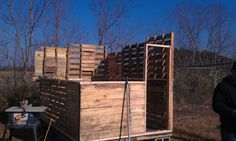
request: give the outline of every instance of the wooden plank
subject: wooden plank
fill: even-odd
[[[98,132],[95,132],[91,134],[81,134],[80,139],[81,141],[92,140],[108,138],[114,137],[118,137],[119,135],[120,130],[119,129],[115,129],[113,130],[106,131],[108,130],[106,130]],[[144,133],[145,131],[144,132],[143,127],[136,127],[133,129],[131,129],[131,134]],[[124,128],[122,131],[122,136],[126,136],[127,134],[127,129],[125,130]]]
[[[87,125],[92,126],[98,126],[103,124],[105,125],[111,123],[117,122],[120,123],[121,121],[121,114],[113,114],[111,119],[111,115],[107,114],[103,116],[103,118],[96,116],[86,116],[82,118],[86,119],[88,120],[83,120],[83,122],[81,122],[81,129],[88,130]],[[144,118],[145,114],[136,113],[132,113],[131,118],[132,123],[133,123],[137,120],[139,120],[141,123],[140,119],[141,120]],[[122,119],[126,121],[123,121],[125,124],[127,120],[127,118],[125,115]],[[124,115],[128,114],[127,113],[127,111],[125,111]],[[105,119],[107,120],[104,120]]]
[[[93,100],[85,101],[81,103],[81,108],[95,108],[110,107],[122,107],[123,103],[123,99],[110,99],[102,100],[96,99],[98,100]],[[144,99],[142,98],[133,98],[135,99],[130,99],[130,104],[131,106],[136,105],[144,105],[145,103]]]
[[[83,70],[82,74],[92,74],[92,72],[96,69],[92,68],[82,68],[82,72]],[[89,72],[88,73],[88,71],[89,71]]]
[[[88,100],[95,101],[100,99],[104,100],[113,99],[122,99],[123,97],[124,90],[122,89],[118,90],[114,90],[112,91],[106,90],[92,91],[94,90],[83,91],[81,94],[81,101],[90,101]],[[144,98],[145,94],[145,91],[144,90],[140,91],[142,90],[134,90],[130,92],[130,97],[131,99],[136,98]]]
[[[81,119],[84,116],[101,116],[101,117],[106,114],[108,114],[112,116],[114,114],[121,114],[121,111],[122,107],[118,106],[120,107],[107,107],[99,108],[85,109],[81,109]],[[134,106],[131,106],[131,113],[143,113],[145,108],[145,105],[138,105]]]
[[[96,48],[97,47],[83,47],[82,45],[82,50],[83,54],[85,52],[95,52]]]
[[[101,132],[105,130],[107,131],[111,130],[115,130],[119,131],[120,127],[120,124],[121,120],[120,122],[121,115],[117,116],[119,119],[116,121],[103,124],[105,123],[99,123],[92,125],[86,126],[89,124],[82,124],[81,127],[81,134],[89,133],[91,134],[95,132]],[[143,116],[139,117],[132,117],[131,121],[130,125],[131,123],[131,130],[133,130],[138,127],[143,127],[141,128],[143,131],[143,128],[145,124],[143,120]],[[127,130],[127,119],[123,121],[124,123],[122,127]],[[134,120],[135,122],[135,123],[133,122]]]
[[[74,53],[78,53],[82,51],[81,50],[80,48],[68,48],[68,53],[70,54]]]
[[[72,59],[74,58],[75,59],[80,59],[81,54],[68,54],[68,57]]]
[[[55,59],[56,55],[56,51],[54,47],[45,47],[44,50],[44,58],[50,57],[54,57]]]
[[[92,60],[82,60],[82,63],[85,64],[86,63],[91,64],[95,64],[95,60],[91,59]]]
[[[93,137],[97,139],[103,138],[102,132],[109,131],[113,131],[118,133],[119,123],[122,110],[123,98],[124,88],[124,84],[114,83],[106,83],[102,84],[102,83],[98,84],[81,84],[81,122],[83,126],[81,129],[81,133],[87,134],[91,134],[98,133]],[[132,128],[135,126],[139,126],[139,131],[145,131],[145,110],[144,112],[145,107],[144,102],[145,104],[144,97],[144,88],[137,90],[133,89],[130,92],[131,97],[130,102],[131,106]],[[138,88],[138,83],[135,87],[132,83],[129,87],[134,86],[134,88]],[[107,137],[114,137],[110,133]],[[103,121],[104,117],[106,117],[107,121]],[[84,134],[80,136],[83,138]],[[127,136],[127,133],[123,134]],[[134,130],[138,128],[135,127]],[[134,95],[137,94],[137,96]]]
[[[83,61],[86,60],[95,60],[95,56],[85,55],[83,55],[81,56]]]
[[[73,74],[80,74],[80,70],[70,70],[70,75]]]
[[[78,59],[70,59],[68,63],[80,63],[80,60]]]
[[[168,85],[168,101],[169,99],[168,104],[168,129],[173,130],[173,89],[174,73],[174,34],[172,31],[171,36],[171,49],[168,51],[170,51],[169,56],[169,68]]]
[[[81,46],[84,48],[97,48],[99,46],[92,44],[82,44]]]
[[[75,69],[79,70],[80,69],[80,65],[76,65],[70,64],[67,69],[71,70]]]

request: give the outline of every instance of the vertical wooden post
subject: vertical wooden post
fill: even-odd
[[[107,47],[103,46],[103,54],[104,52],[103,57],[104,68],[103,77],[105,77],[105,80],[109,80],[108,76],[107,72],[108,74],[108,68],[107,64],[108,62],[106,61],[109,61],[105,58],[107,58],[106,52],[106,48]],[[102,62],[101,61],[101,63],[102,63]]]
[[[144,44],[144,62],[145,60],[144,65],[144,70],[143,68],[144,72],[144,76],[145,88],[145,126],[146,128],[147,116],[147,97],[148,91],[147,93],[147,88],[148,82],[147,84],[148,76],[147,78],[148,71],[147,73],[148,69],[148,50],[149,46],[146,44]]]
[[[56,68],[56,74],[55,74],[57,78],[58,72],[58,50],[56,46],[55,48],[55,54]]]
[[[45,75],[45,66],[46,62],[45,64],[46,52],[46,47],[44,47],[44,51],[43,60],[43,69],[42,67],[43,71],[43,78]]]
[[[168,119],[169,117],[168,122],[168,128],[169,130],[173,130],[173,88],[174,72],[173,74],[174,70],[174,34],[175,33],[171,32],[171,46],[169,50],[169,67],[168,84],[168,111],[169,109],[168,116],[169,114]]]
[[[69,79],[69,48],[70,46],[69,43],[67,48],[66,55],[66,79]]]
[[[80,78],[82,78],[82,62],[83,64],[82,57],[82,53],[83,55],[82,50],[83,52],[82,47],[84,46],[80,45],[79,48],[80,46]]]

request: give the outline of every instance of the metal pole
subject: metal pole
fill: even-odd
[[[125,85],[126,89],[125,94],[126,92],[126,97],[127,111],[127,121],[128,127],[127,125],[128,129],[128,141],[131,141],[130,132],[130,101],[129,92],[128,81],[128,77],[126,77],[126,80]]]

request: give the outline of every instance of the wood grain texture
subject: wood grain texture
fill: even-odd
[[[117,137],[120,131],[120,126],[122,111],[124,91],[124,83],[93,83],[87,83],[81,84],[81,109],[80,130],[81,134],[80,139],[81,141],[85,140],[104,139],[102,138]],[[133,83],[135,84],[129,83],[130,102],[131,122],[131,134],[145,133],[146,128],[145,115],[145,89],[144,83]],[[123,129],[123,135],[127,135],[127,118],[126,116],[127,112],[125,108],[124,115],[122,131]]]

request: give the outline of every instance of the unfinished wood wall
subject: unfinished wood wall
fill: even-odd
[[[42,104],[48,108],[45,112],[41,114],[41,118],[49,123],[50,118],[54,120],[53,125],[58,129],[65,134],[70,136],[74,140],[78,140],[83,141],[99,139],[112,138],[117,138],[120,133],[120,125],[121,121],[123,100],[124,92],[124,82],[104,82],[100,81],[96,82],[78,82],[65,80],[45,79],[40,79],[40,89]],[[131,123],[130,121],[131,133],[132,135],[141,134],[146,132],[146,114],[145,107],[146,103],[145,90],[145,82],[129,82],[128,92],[130,93],[130,110]],[[126,103],[124,104],[123,121],[122,132],[122,136],[127,136],[127,114]]]
[[[84,82],[81,82],[81,106],[80,133],[81,133],[80,137],[80,141],[95,140],[95,139],[100,140],[98,139],[112,138],[119,137],[121,120],[123,99],[124,93],[124,82],[92,82],[88,83]],[[131,134],[133,135],[141,133],[145,133],[146,129],[145,110],[145,82],[129,82],[130,103],[130,107],[131,111],[130,115],[131,119]],[[127,114],[126,103],[125,106],[125,110],[123,114],[123,118],[122,135],[127,135]]]
[[[45,112],[41,114],[41,119],[49,123],[49,122],[51,118],[53,120],[52,125],[65,134],[67,134],[72,140],[77,141],[79,140],[79,128],[80,101],[80,87],[79,83],[71,81],[60,80],[50,79],[40,79],[40,95],[42,103],[42,105],[47,107],[46,111]]]

